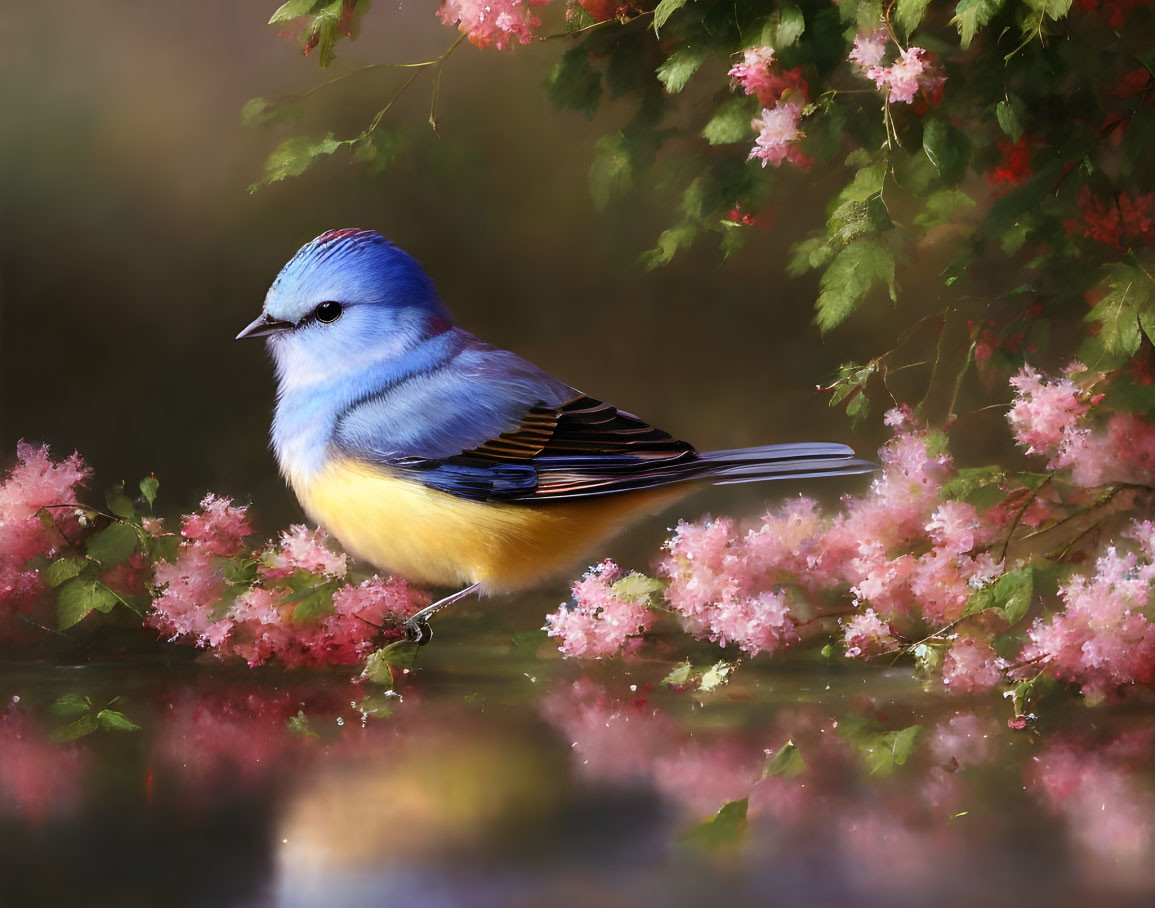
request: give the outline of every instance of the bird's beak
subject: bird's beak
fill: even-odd
[[[260,316],[247,326],[237,335],[236,339],[265,336],[293,327],[292,323],[276,319],[263,312]]]

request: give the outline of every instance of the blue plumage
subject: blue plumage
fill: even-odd
[[[695,479],[726,483],[788,477],[858,473],[874,469],[840,444],[784,445],[703,454],[627,413],[587,397],[513,353],[491,346],[453,325],[435,289],[416,261],[374,232],[362,230],[329,231],[303,247],[283,269],[268,292],[262,316],[240,335],[266,334],[278,374],[278,401],[271,441],[283,471],[297,487],[335,460],[363,463],[465,499],[529,504],[641,490]]]

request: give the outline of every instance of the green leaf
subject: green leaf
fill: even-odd
[[[272,25],[291,21],[312,12],[314,7],[322,4],[323,0],[289,0],[275,10],[270,18],[268,24]]]
[[[797,5],[791,2],[785,2],[769,19],[763,31],[761,44],[772,46],[778,53],[795,44],[805,31],[806,26],[803,14]]]
[[[700,67],[710,52],[706,45],[692,45],[680,49],[668,57],[657,69],[657,76],[669,94],[676,94],[682,90],[690,78]]]
[[[655,596],[659,595],[666,589],[666,584],[662,581],[637,572],[632,572],[614,583],[611,589],[613,597],[620,600],[649,605]]]
[[[292,621],[296,624],[314,622],[333,614],[333,584],[326,583],[309,590],[297,600],[292,613]]]
[[[370,694],[361,700],[356,707],[364,716],[382,719],[392,717],[398,699],[396,695],[391,693]]]
[[[105,585],[92,578],[77,577],[68,581],[60,588],[58,596],[58,620],[60,629],[64,630],[75,625],[93,611],[109,612],[119,600],[115,593]]]
[[[140,730],[140,727],[127,718],[123,713],[106,708],[97,713],[96,718],[102,728],[107,730],[128,732],[133,731]]]
[[[629,187],[632,182],[632,161],[626,137],[620,132],[616,134],[602,137],[595,145],[594,156],[589,172],[590,192],[597,210],[601,211],[605,209],[611,199]]]
[[[845,321],[873,288],[881,284],[888,287],[891,297],[895,298],[893,253],[876,239],[864,238],[851,243],[838,253],[824,272],[820,282],[820,294],[816,304],[817,313],[816,321],[821,331],[825,333]]]
[[[76,557],[64,557],[50,563],[41,573],[41,577],[50,588],[54,588],[65,582],[79,575],[89,563],[86,558]]]
[[[943,188],[934,192],[927,198],[924,210],[914,217],[914,224],[919,227],[926,228],[937,226],[951,221],[955,214],[962,209],[975,206],[975,202],[971,197],[961,190],[956,188]]]
[[[743,838],[747,825],[748,797],[740,800],[725,803],[715,816],[693,827],[681,836],[682,843],[690,846],[711,850],[735,845]]]
[[[121,563],[132,555],[140,541],[140,534],[132,524],[116,522],[90,537],[86,545],[87,554],[107,567]]]
[[[418,647],[416,643],[406,640],[401,640],[390,644],[372,653],[367,659],[363,674],[371,682],[391,688],[393,681],[391,667],[410,668],[415,660]]]
[[[98,730],[100,726],[96,714],[90,711],[76,720],[53,733],[52,737],[55,741],[62,742],[75,740]]]
[[[274,100],[259,97],[251,99],[244,104],[241,111],[242,125],[246,127],[261,126],[290,120],[300,116],[304,108],[299,99],[289,98]]]
[[[851,715],[839,720],[838,735],[853,745],[863,759],[870,775],[889,775],[896,767],[904,764],[913,753],[922,730],[922,725],[914,725],[900,730],[886,731],[878,723],[857,715]]]
[[[656,35],[665,24],[671,15],[679,9],[686,5],[689,0],[662,0],[658,4],[654,11],[653,27]]]
[[[668,673],[666,677],[662,679],[661,684],[670,687],[680,689],[687,686],[694,674],[692,664],[688,658]]]
[[[1107,265],[1103,270],[1105,277],[1097,286],[1106,292],[1084,320],[1097,326],[1097,333],[1086,339],[1080,349],[1079,357],[1091,370],[1103,370],[1119,368],[1128,362],[1138,350],[1142,339],[1141,330],[1144,326],[1150,331],[1153,312],[1152,299],[1153,282],[1139,269],[1123,263]]]
[[[710,145],[728,144],[743,141],[751,141],[753,137],[751,123],[757,113],[757,99],[751,96],[739,96],[728,100],[719,106],[701,134]]]
[[[1004,470],[994,465],[980,467],[959,469],[954,477],[944,483],[941,489],[941,494],[944,499],[971,501],[972,495],[991,486],[995,486],[1005,478]]]
[[[126,519],[133,519],[136,515],[135,509],[132,502],[124,492],[123,483],[117,483],[106,491],[106,502],[111,514]]]
[[[648,251],[642,255],[641,259],[644,266],[648,271],[668,264],[674,257],[679,249],[689,247],[697,233],[698,227],[692,223],[685,223],[668,229],[659,236],[656,248]]]
[[[734,667],[730,662],[718,661],[703,672],[699,685],[699,690],[704,693],[712,692],[726,683]]]
[[[316,140],[306,136],[298,136],[283,141],[266,159],[262,178],[248,187],[250,194],[263,186],[301,175],[319,158],[331,155],[344,145],[349,144],[351,140],[336,140],[330,132],[325,137]]]
[[[299,710],[297,714],[289,718],[286,723],[286,727],[290,732],[303,738],[308,738],[317,739],[319,736],[310,728],[308,720],[303,710]]]
[[[602,76],[591,68],[590,55],[584,44],[571,49],[561,56],[550,72],[546,80],[548,95],[553,105],[560,109],[572,109],[584,112],[587,118],[592,118],[597,109],[602,93]]]
[[[142,495],[150,507],[154,506],[159,488],[159,481],[153,476],[143,478],[140,482],[139,487]]]
[[[1027,565],[1005,573],[995,581],[972,594],[963,613],[964,617],[992,609],[1001,609],[1009,624],[1015,624],[1025,615],[1030,606],[1033,593],[1033,578],[1034,572],[1031,566]]]
[[[991,20],[1003,6],[1004,0],[960,0],[950,24],[955,25],[959,32],[963,50],[969,48],[978,29],[988,24]]]
[[[775,775],[780,775],[787,779],[793,778],[806,769],[806,764],[799,750],[792,740],[788,740],[767,762],[761,775],[762,779]]]
[[[971,155],[971,143],[963,132],[937,116],[925,119],[923,131],[923,150],[944,181],[949,184],[957,183],[964,174]]]
[[[866,393],[861,391],[850,399],[846,406],[845,411],[847,415],[851,420],[851,426],[857,425],[870,414],[870,400]]]
[[[1022,114],[1026,111],[1023,103],[1016,95],[1008,94],[1006,98],[998,103],[996,107],[996,116],[999,127],[1016,143],[1023,135]]]
[[[74,719],[90,711],[92,707],[87,699],[76,693],[68,693],[57,699],[50,707],[52,713],[62,719]]]
[[[898,0],[895,13],[895,19],[905,32],[909,36],[920,23],[930,0]]]

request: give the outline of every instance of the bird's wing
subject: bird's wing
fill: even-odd
[[[610,405],[582,395],[555,407],[538,404],[528,409],[518,426],[459,454],[442,458],[403,457],[392,460],[388,466],[430,487],[469,499],[531,502],[589,496],[651,487],[690,477],[703,468],[692,446]]]

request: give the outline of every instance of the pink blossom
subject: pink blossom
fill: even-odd
[[[798,634],[784,591],[763,591],[754,596],[736,598],[720,603],[709,617],[709,638],[723,646],[733,643],[752,656],[764,651],[770,653],[798,639]]]
[[[895,652],[899,646],[889,624],[881,619],[873,609],[867,609],[863,613],[852,616],[843,621],[843,642],[846,656],[850,658],[869,657],[882,654]]]
[[[201,513],[187,515],[182,522],[181,535],[214,556],[235,557],[244,549],[244,539],[252,533],[245,506],[235,506],[231,499],[210,493],[201,501]]]
[[[66,813],[78,804],[80,796],[79,755],[74,746],[52,743],[47,734],[11,707],[0,715],[0,814],[18,814],[28,820],[37,823],[52,816]]]
[[[36,571],[24,569],[28,561],[39,555],[50,555],[68,544],[79,524],[74,509],[50,506],[76,504],[76,491],[90,473],[77,453],[59,462],[51,460],[47,446],[36,448],[19,441],[17,447],[17,462],[4,482],[0,484],[0,608],[26,608],[33,605],[44,589]],[[9,631],[0,622],[0,633]]]
[[[773,70],[774,52],[772,47],[762,46],[745,50],[743,61],[734,65],[728,73],[736,85],[741,86],[746,95],[755,95],[763,107],[771,108],[784,98],[805,103],[808,97],[808,87],[800,67],[784,71]]]
[[[943,669],[943,682],[953,690],[969,693],[985,691],[999,683],[1002,679],[1006,665],[1005,661],[997,656],[988,644],[972,637],[967,637],[956,640],[944,658]]]
[[[760,134],[755,138],[755,146],[749,154],[749,159],[761,159],[763,168],[768,163],[778,167],[784,159],[807,170],[811,162],[795,144],[804,135],[797,127],[802,114],[802,104],[792,101],[780,101],[771,109],[764,108],[760,119],[752,120],[751,127]]]
[[[1150,684],[1155,676],[1155,628],[1145,615],[1150,603],[1151,582],[1155,577],[1155,565],[1133,553],[1121,553],[1110,545],[1096,563],[1096,571],[1092,576],[1074,575],[1058,591],[1066,607],[1048,620],[1037,619],[1029,631],[1030,642],[1022,654],[1023,660],[1039,660],[1058,678],[1080,684],[1085,695],[1093,699],[1102,699],[1120,686],[1138,683]]]
[[[869,70],[878,65],[884,56],[886,47],[889,41],[889,34],[885,28],[880,28],[868,33],[860,33],[855,37],[849,59],[863,70]]]
[[[1025,366],[1009,381],[1016,393],[1008,419],[1019,443],[1027,446],[1027,452],[1033,454],[1054,454],[1051,467],[1056,468],[1073,463],[1086,438],[1076,424],[1087,412],[1089,406],[1079,388],[1067,377],[1050,382],[1044,380],[1037,371],[1029,366]]]
[[[959,501],[946,501],[936,509],[926,527],[926,531],[934,543],[935,548],[944,553],[954,555],[967,553],[974,549],[982,540],[983,528],[974,505]]]
[[[327,535],[322,527],[311,531],[305,525],[294,525],[281,534],[279,546],[268,553],[263,572],[269,578],[286,577],[299,570],[335,578],[343,578],[347,571],[347,556],[343,553],[336,553],[325,546]]]
[[[889,66],[880,65],[886,44],[885,33],[857,37],[849,59],[859,64],[864,75],[874,81],[879,90],[885,92],[889,103],[902,102],[911,104],[919,94],[931,104],[938,103],[946,78],[935,70],[934,56],[928,50],[912,46],[904,50],[900,49],[898,58]]]
[[[617,564],[607,559],[587,572],[573,587],[574,605],[568,609],[564,603],[556,612],[547,615],[545,629],[549,635],[560,639],[559,651],[570,657],[595,658],[617,655],[623,651],[636,651],[641,642],[641,636],[654,622],[655,618],[644,602],[616,593],[613,586],[626,576]]]
[[[972,713],[958,713],[947,721],[936,726],[931,732],[929,744],[935,758],[940,764],[964,768],[984,765],[993,761],[997,754],[993,739],[997,728],[996,723]]]
[[[1066,821],[1069,834],[1076,844],[1078,853],[1087,852],[1095,867],[1106,862],[1113,882],[1118,883],[1121,875],[1148,877],[1155,834],[1151,818],[1155,813],[1155,798],[1146,779],[1151,754],[1149,745],[1130,759],[1123,738],[1107,746],[1080,742],[1052,744],[1028,764],[1027,786],[1055,813]]]
[[[476,47],[483,49],[491,44],[501,51],[515,40],[524,45],[530,43],[536,36],[532,30],[541,25],[541,20],[532,13],[531,7],[544,5],[547,0],[444,0],[436,14],[446,26],[456,25]]]

